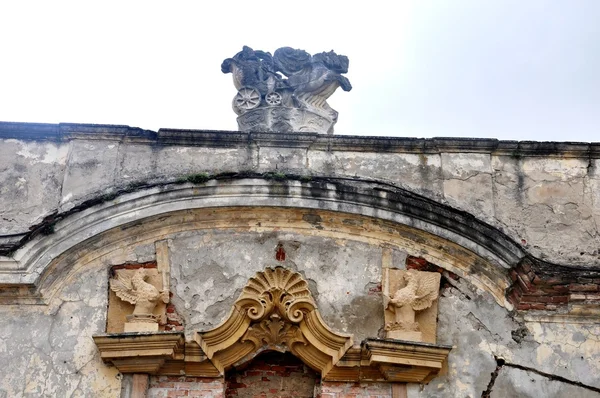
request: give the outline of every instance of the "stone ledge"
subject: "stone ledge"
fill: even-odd
[[[143,373],[156,374],[166,361],[176,359],[183,360],[185,342],[183,333],[178,332],[174,333],[131,333],[105,334],[92,336],[100,352],[102,360],[106,363],[112,364],[122,373]]]
[[[450,137],[424,138],[330,135],[298,132],[284,133],[251,132],[179,129],[159,129],[158,132],[120,125],[79,124],[69,123],[52,124],[34,123],[0,122],[0,139],[13,139],[63,142],[77,139],[104,140],[137,143],[156,143],[162,145],[180,145],[214,147],[245,147],[253,143],[263,146],[288,147],[303,147],[318,150],[406,153],[426,153],[430,154],[454,152],[471,153],[486,153],[516,157],[545,156],[600,158],[600,143],[515,141],[479,138],[454,138]]]
[[[452,348],[451,346],[412,342],[389,339],[367,339],[362,342],[361,348],[352,348],[347,353],[330,372],[325,379],[329,381],[368,381],[405,382],[426,384],[443,371],[447,357]]]
[[[127,333],[95,335],[93,338],[104,362],[113,365],[122,373],[144,373],[160,375],[187,376],[218,378],[223,376],[223,372],[218,370],[195,341],[186,342],[182,332],[162,333]],[[367,339],[362,342],[361,347],[353,347],[347,350],[345,354],[323,379],[329,381],[366,381],[427,383],[443,371],[447,357],[452,348],[448,346],[388,339]]]

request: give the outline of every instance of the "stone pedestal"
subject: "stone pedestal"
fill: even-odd
[[[300,132],[313,132],[325,134],[333,134],[333,127],[336,122],[337,116],[337,112],[331,110],[332,114],[328,115],[317,113],[307,109],[287,107],[283,106],[272,106],[270,107],[261,107],[250,110],[241,115],[237,118],[238,126],[240,131],[249,132],[275,132],[279,133]]]
[[[124,332],[158,332],[159,328],[158,317],[151,315],[132,315],[134,314],[126,316],[127,322],[124,323]]]
[[[423,341],[423,337],[422,332],[418,331],[410,331],[394,330],[390,330],[385,332],[388,339],[392,339],[408,341]]]

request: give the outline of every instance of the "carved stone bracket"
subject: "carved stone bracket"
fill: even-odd
[[[210,360],[221,373],[232,367],[247,362],[263,351],[272,350],[282,352],[289,351],[309,366],[321,372],[323,378],[352,345],[352,336],[335,332],[325,325],[317,309],[307,284],[300,274],[281,267],[268,268],[251,278],[236,302],[228,318],[220,326],[208,331],[196,333],[195,339]]]
[[[157,373],[167,360],[183,360],[184,345],[185,343],[183,333],[178,332],[174,333],[131,333],[105,334],[92,336],[100,352],[102,360],[106,363],[112,364],[122,373],[146,373],[153,374]]]
[[[451,346],[438,345],[403,341],[388,339],[365,339],[360,348],[353,348],[345,355],[324,379],[332,381],[376,381],[421,383],[426,384],[441,372],[452,348]]]

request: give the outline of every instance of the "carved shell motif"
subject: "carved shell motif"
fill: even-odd
[[[316,306],[312,297],[307,283],[300,274],[281,267],[267,268],[250,279],[236,303],[241,310],[246,312],[251,319],[255,321],[263,319],[276,312],[283,318],[294,323],[298,323],[303,319],[304,314],[314,310]]]

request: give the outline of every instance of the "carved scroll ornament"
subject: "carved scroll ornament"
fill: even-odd
[[[237,364],[245,363],[264,350],[289,351],[325,376],[353,343],[351,336],[334,332],[325,325],[317,309],[307,284],[300,274],[281,267],[267,268],[250,279],[234,306],[228,319],[215,329],[197,333],[195,339],[212,363],[222,372]]]

